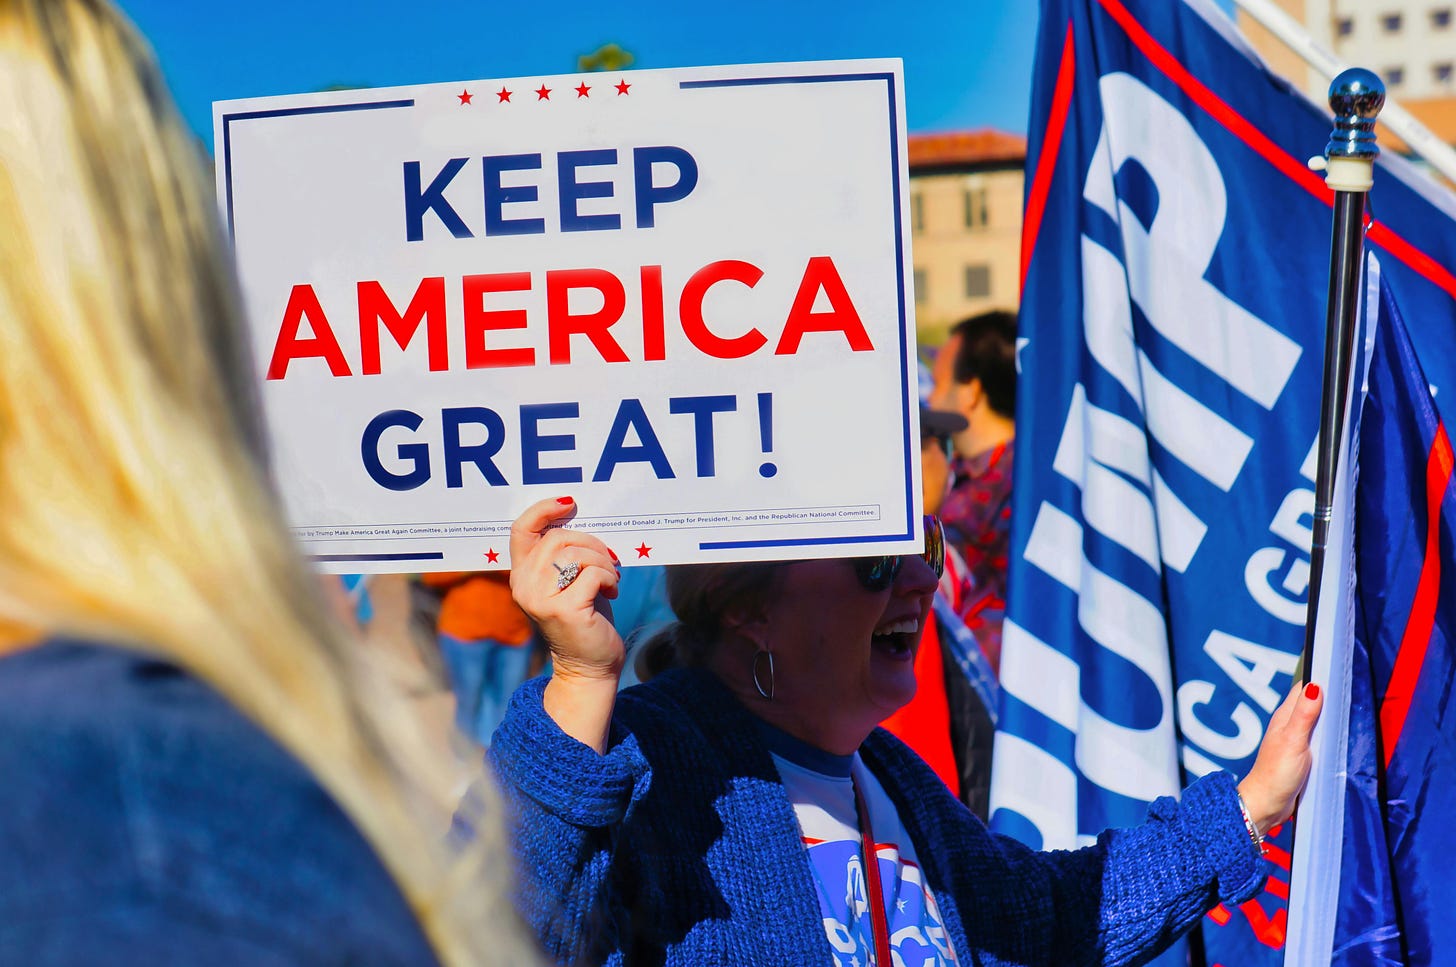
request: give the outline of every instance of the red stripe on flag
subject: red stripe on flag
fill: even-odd
[[[1051,111],[1046,128],[1046,134],[1027,202],[1022,238],[1019,292],[1023,292],[1031,258],[1044,214],[1071,102],[1075,72],[1075,52],[1072,25],[1069,19],[1058,75],[1053,94]]]
[[[1202,109],[1277,169],[1306,190],[1327,204],[1332,204],[1333,193],[1319,176],[1289,155],[1192,75],[1176,58],[1153,38],[1118,0],[1099,0],[1100,5],[1120,26],[1139,50]]]
[[[1389,684],[1380,704],[1380,729],[1386,768],[1390,765],[1408,714],[1430,641],[1440,590],[1441,567],[1440,552],[1440,527],[1443,499],[1453,473],[1453,451],[1443,423],[1439,422],[1428,458],[1426,477],[1427,528],[1422,569]]]
[[[1456,276],[1430,256],[1416,248],[1383,223],[1373,220],[1367,232],[1370,243],[1379,245],[1400,261],[1456,299]]]
[[[1134,45],[1196,104],[1279,171],[1328,206],[1333,205],[1333,193],[1324,183],[1322,178],[1282,149],[1197,79],[1141,26],[1119,0],[1097,0],[1101,6],[1124,31]],[[1401,262],[1456,299],[1456,274],[1416,248],[1383,223],[1373,222],[1368,233],[1371,243],[1379,245]]]

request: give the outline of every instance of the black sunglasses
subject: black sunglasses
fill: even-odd
[[[878,592],[890,587],[898,574],[904,559],[903,555],[886,555],[882,556],[854,558],[852,562],[859,581],[867,591]],[[925,542],[923,558],[938,580],[944,571],[945,548],[943,528],[937,516],[926,514],[923,519]]]

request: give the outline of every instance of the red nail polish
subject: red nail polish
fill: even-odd
[[[1305,687],[1305,697],[1310,700],[1314,700],[1318,698],[1320,693],[1320,689],[1318,685],[1311,682]]]
[[[620,563],[619,558],[612,549],[608,548],[610,556],[614,563]]]
[[[574,499],[569,496],[564,496],[556,498],[556,502],[563,505],[569,505],[574,503]]]

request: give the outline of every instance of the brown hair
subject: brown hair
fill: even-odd
[[[1017,315],[1006,310],[993,310],[963,320],[952,327],[951,332],[960,335],[960,340],[953,364],[953,381],[963,385],[979,378],[992,410],[1010,419],[1015,417]]]
[[[672,667],[701,667],[709,661],[716,649],[730,611],[737,609],[751,611],[763,606],[776,586],[783,562],[746,562],[673,566],[668,569],[666,582],[669,603],[678,620],[655,634],[640,647],[635,663],[638,676],[644,682]]]

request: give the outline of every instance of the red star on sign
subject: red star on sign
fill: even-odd
[[[489,563],[497,563],[500,555],[492,548],[486,552],[486,556]]]
[[[575,88],[578,98],[589,97],[589,93],[590,87],[583,82],[581,85]]]
[[[541,88],[537,89],[535,92],[538,96],[538,101],[541,100],[549,99],[549,95],[552,91],[543,84]]]
[[[498,102],[509,102],[513,92],[508,90],[503,87],[501,91],[497,92]]]
[[[628,94],[628,91],[631,85],[624,80],[623,78],[615,87],[619,96]]]
[[[470,104],[473,96],[467,89],[463,89],[461,94],[457,95],[461,104],[463,105]]]
[[[652,549],[643,542],[642,544],[635,548],[638,554],[639,558],[648,558]]]

